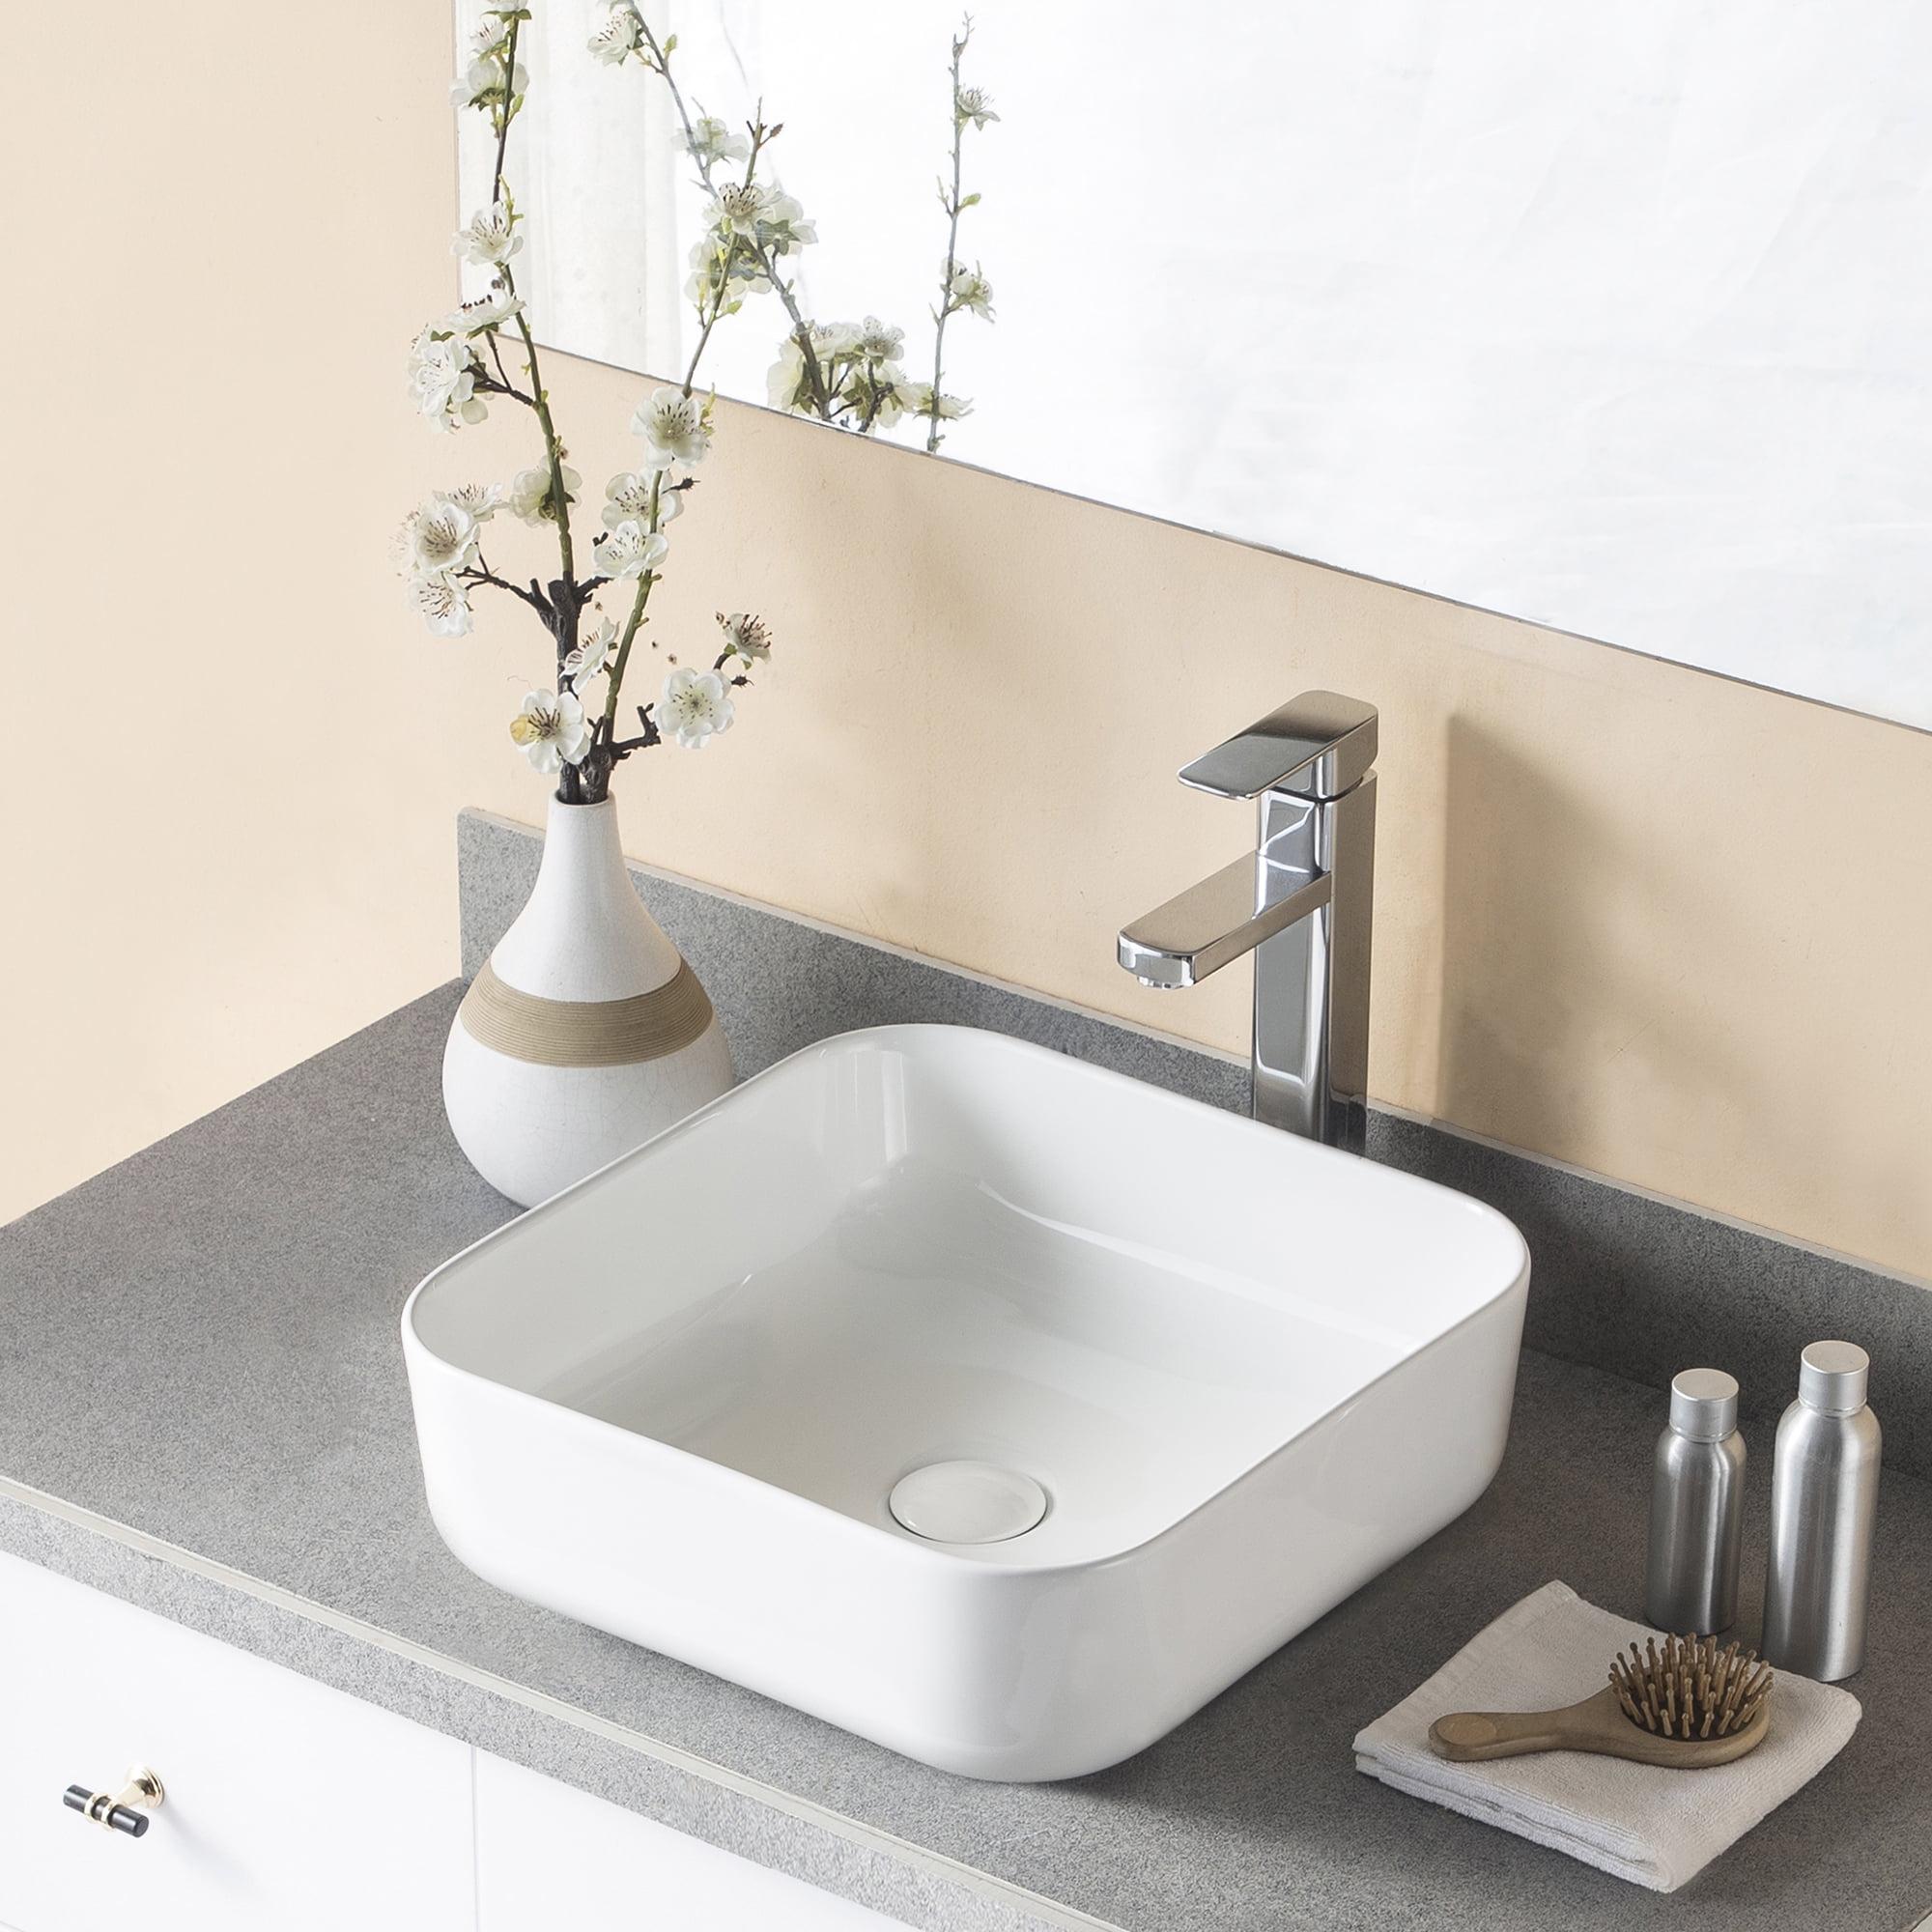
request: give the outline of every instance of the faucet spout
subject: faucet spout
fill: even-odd
[[[1240,858],[1121,930],[1117,943],[1118,962],[1146,985],[1158,988],[1184,988],[1203,980],[1331,901],[1332,880],[1323,872],[1282,891],[1280,880],[1269,876],[1287,869],[1271,866],[1264,856]]]

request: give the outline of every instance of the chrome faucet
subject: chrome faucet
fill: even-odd
[[[1302,695],[1179,771],[1182,783],[1226,798],[1260,799],[1258,848],[1121,930],[1118,961],[1145,984],[1165,988],[1188,987],[1251,951],[1255,952],[1251,1108],[1254,1119],[1358,1153],[1365,1140],[1376,796],[1377,710],[1351,697],[1318,690]]]

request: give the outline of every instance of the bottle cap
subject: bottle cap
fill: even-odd
[[[1870,1357],[1856,1344],[1833,1339],[1811,1343],[1802,1351],[1798,1395],[1805,1406],[1828,1413],[1849,1414],[1865,1406]]]
[[[1716,1442],[1726,1438],[1736,1430],[1739,1393],[1739,1382],[1726,1372],[1712,1368],[1691,1368],[1678,1374],[1671,1383],[1670,1427],[1676,1432],[1695,1441]]]

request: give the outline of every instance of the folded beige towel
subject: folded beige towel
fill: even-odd
[[[1847,1743],[1862,1713],[1858,1699],[1838,1688],[1779,1672],[1773,1691],[1771,1732],[1756,1749],[1729,1765],[1683,1772],[1575,1752],[1552,1752],[1462,1764],[1436,1757],[1426,1739],[1432,1721],[1450,1711],[1556,1708],[1577,1701],[1604,1684],[1612,1654],[1656,1633],[1583,1602],[1565,1584],[1553,1580],[1497,1618],[1419,1689],[1355,1737],[1357,1769],[1399,1789],[1534,1840],[1656,1890],[1675,1890],[1814,1776]]]

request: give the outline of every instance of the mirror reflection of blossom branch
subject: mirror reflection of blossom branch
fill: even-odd
[[[705,235],[694,246],[686,294],[696,310],[699,355],[721,315],[735,313],[749,296],[777,293],[791,325],[767,378],[771,406],[868,434],[893,427],[907,416],[927,421],[926,449],[938,449],[942,423],[969,414],[972,403],[943,391],[946,322],[964,310],[990,322],[992,287],[977,263],[969,270],[957,254],[960,216],[982,197],[962,191],[965,129],[980,131],[999,119],[984,90],[962,85],[961,65],[973,29],[968,15],[951,44],[950,87],[952,133],[950,177],[938,185],[949,227],[938,303],[935,307],[932,382],[910,380],[903,364],[905,331],[869,315],[861,323],[820,323],[806,316],[784,266],[818,236],[799,202],[775,183],[753,178],[760,152],[782,128],[763,122],[762,103],[741,135],[716,117],[693,109],[672,71],[676,35],[657,36],[634,0],[611,0],[610,14],[591,37],[591,52],[614,67],[634,61],[664,80],[707,203]],[[725,165],[744,162],[744,177],[735,179]]]
[[[951,87],[953,130],[951,178],[939,181],[940,202],[949,218],[947,256],[942,266],[939,303],[931,312],[934,324],[933,380],[929,386],[915,385],[908,408],[928,420],[926,449],[936,452],[942,440],[941,422],[968,413],[971,404],[943,394],[943,348],[947,321],[963,309],[989,323],[993,318],[991,285],[977,263],[969,270],[958,257],[958,234],[961,213],[980,203],[980,194],[962,195],[962,164],[965,128],[971,124],[977,133],[1001,117],[992,111],[990,97],[980,88],[961,86],[961,66],[973,27],[968,14],[952,43]]]
[[[532,689],[508,728],[536,770],[557,777],[557,797],[568,803],[597,803],[608,796],[613,768],[633,753],[669,741],[694,750],[733,722],[733,694],[771,654],[771,637],[761,619],[748,613],[718,614],[724,644],[709,669],[672,665],[654,701],[637,706],[638,731],[620,738],[615,722],[630,658],[669,549],[667,527],[684,509],[712,439],[712,400],[694,393],[698,362],[724,303],[714,301],[682,385],[662,385],[638,406],[631,426],[643,445],[638,469],[610,479],[589,577],[578,574],[572,517],[583,487],[555,427],[532,332],[511,264],[524,247],[524,220],[504,175],[509,133],[525,103],[529,77],[516,51],[528,8],[515,5],[485,11],[451,96],[457,110],[485,114],[496,144],[490,201],[453,240],[456,254],[492,274],[487,292],[421,329],[410,353],[412,399],[436,430],[449,432],[485,420],[491,397],[501,397],[531,412],[542,437],[543,460],[503,484],[469,484],[431,495],[405,522],[397,549],[413,603],[435,635],[460,638],[472,629],[471,596],[483,587],[509,594],[532,609],[551,636],[555,665],[554,688]],[[557,549],[557,576],[519,582],[494,569],[484,553],[485,531],[501,511],[532,528],[551,527]],[[630,596],[621,626],[590,602],[608,584]],[[504,330],[513,328],[523,356],[524,384],[514,382],[504,358]],[[753,140],[745,182],[753,186],[758,142]]]

